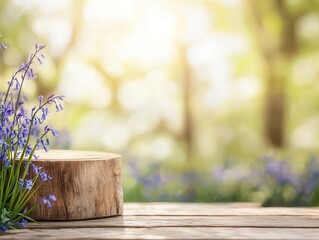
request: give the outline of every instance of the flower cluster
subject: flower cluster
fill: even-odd
[[[51,105],[55,106],[57,112],[63,109],[61,102],[64,96],[52,95],[45,99],[42,95],[38,97],[38,104],[29,112],[24,108],[27,99],[23,94],[22,90],[26,80],[31,80],[37,78],[33,66],[35,63],[42,64],[45,57],[42,52],[45,46],[35,44],[35,50],[31,55],[13,74],[8,84],[6,91],[0,93],[0,163],[0,225],[2,230],[25,227],[27,221],[32,220],[29,216],[32,211],[40,204],[44,204],[48,207],[52,207],[52,203],[56,200],[54,196],[50,194],[43,198],[38,200],[31,208],[27,209],[26,206],[31,198],[39,188],[43,182],[50,180],[51,178],[41,167],[37,166],[36,161],[39,157],[35,151],[41,148],[48,152],[49,138],[49,133],[56,137],[57,132],[49,126],[43,126],[50,112],[48,107]],[[5,44],[0,43],[3,52],[8,48]]]
[[[221,165],[212,167],[205,170],[177,171],[171,171],[166,169],[158,162],[154,162],[142,167],[137,159],[127,156],[128,161],[127,165],[130,175],[136,184],[125,189],[127,201],[165,201],[182,201],[225,202],[235,201],[244,202],[261,202],[263,206],[319,206],[319,159],[313,155],[308,159],[302,160],[304,164],[304,168],[293,168],[292,160],[278,159],[271,156],[265,156],[247,164],[238,159],[226,158]],[[156,189],[164,189],[160,192]]]

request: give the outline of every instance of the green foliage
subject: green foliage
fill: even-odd
[[[124,182],[125,201],[187,201],[210,202],[229,202],[240,201],[259,202],[266,206],[317,206],[319,203],[319,162],[317,158],[313,156],[308,160],[303,162],[305,166],[302,170],[296,171],[292,166],[291,161],[279,160],[268,156],[262,158],[248,166],[246,164],[233,160],[228,160],[222,165],[218,167],[212,165],[211,169],[186,171],[181,170],[172,172],[163,170],[159,165],[151,165],[141,170],[140,166],[134,162],[129,162],[128,166],[130,170],[124,178],[130,177],[134,179],[126,179],[135,184],[131,185]]]
[[[52,95],[45,100],[42,95],[38,97],[38,105],[32,108],[30,114],[25,108],[25,104],[26,98],[23,94],[22,90],[25,82],[36,78],[33,68],[34,62],[42,63],[44,56],[41,51],[46,46],[36,45],[34,53],[13,73],[6,90],[0,93],[0,161],[0,204],[1,220],[0,224],[2,230],[25,227],[26,220],[32,220],[28,215],[44,200],[38,199],[30,203],[31,199],[44,182],[51,179],[40,166],[39,168],[34,162],[40,156],[36,155],[36,150],[42,147],[46,151],[49,144],[48,133],[56,135],[56,131],[49,126],[41,127],[47,118],[49,113],[48,105],[55,104],[57,112],[62,110],[61,102],[64,97]],[[46,198],[56,199],[51,195],[43,196],[48,207],[50,202]],[[7,50],[7,46],[1,43],[1,47],[3,51]]]
[[[240,185],[236,181],[228,183],[209,181],[212,175],[206,170],[225,165],[225,159],[233,156],[244,169],[261,156],[277,150],[287,153],[296,169],[305,167],[297,160],[310,153],[318,154],[319,138],[319,87],[318,83],[319,67],[318,22],[319,2],[315,0],[303,1],[270,0],[266,1],[191,1],[155,1],[151,3],[142,0],[139,4],[128,7],[126,12],[117,1],[83,1],[71,4],[51,5],[39,3],[26,7],[16,1],[1,1],[0,6],[0,16],[7,21],[0,21],[2,34],[13,36],[9,41],[14,52],[25,53],[25,45],[29,45],[39,38],[53,47],[49,49],[53,58],[49,65],[50,76],[35,83],[31,95],[52,92],[58,88],[68,95],[67,107],[69,115],[51,118],[61,128],[68,129],[73,139],[71,144],[65,143],[60,147],[117,152],[137,158],[142,177],[152,179],[154,173],[146,167],[155,163],[161,165],[158,178],[176,175],[176,179],[161,185],[161,194],[154,189],[146,190],[143,184],[128,172],[124,175],[125,199],[137,201],[158,200],[239,201],[254,200],[273,205],[294,203],[297,193],[289,186],[277,188],[271,180],[262,190],[248,184]],[[4,79],[11,74],[6,69],[20,61],[23,56],[16,53],[15,58],[6,58],[0,62],[0,78]],[[194,184],[183,181],[192,175],[205,176],[200,182],[195,176]],[[317,189],[310,205],[317,205]],[[16,14],[10,14],[13,8]],[[55,45],[54,39],[60,39]]]

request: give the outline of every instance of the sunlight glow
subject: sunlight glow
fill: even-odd
[[[87,23],[95,26],[97,25],[105,27],[112,26],[112,25],[122,21],[128,21],[132,18],[137,6],[137,0],[118,0],[114,1],[96,0],[87,0],[84,10],[84,16]]]
[[[236,8],[241,9],[243,5],[240,0],[199,1],[174,1],[120,0],[116,1],[94,0],[84,0],[75,8],[75,2],[68,0],[58,0],[51,4],[30,0],[25,1],[13,0],[13,6],[20,5],[23,12],[32,7],[37,15],[32,24],[33,31],[47,41],[51,55],[55,60],[64,59],[58,67],[50,69],[53,81],[59,80],[59,91],[68,96],[67,100],[78,105],[101,109],[110,108],[110,110],[126,116],[120,119],[106,119],[105,115],[88,112],[88,116],[80,120],[76,129],[81,137],[97,142],[101,141],[103,146],[113,149],[119,149],[131,143],[131,139],[142,137],[146,134],[164,130],[179,135],[183,133],[185,120],[185,72],[193,84],[190,94],[191,119],[202,113],[212,116],[215,109],[231,111],[234,102],[241,100],[245,103],[253,102],[260,95],[263,87],[259,78],[254,72],[245,73],[246,66],[239,66],[238,61],[248,61],[251,53],[250,37],[246,33],[247,29],[231,29],[233,23],[237,18],[228,19],[226,15]],[[172,147],[165,136],[151,143],[150,150],[144,153],[151,156],[152,146],[163,148],[163,158],[173,153]],[[218,151],[218,143],[212,138],[204,137],[207,132],[192,128],[192,130],[213,145],[208,147],[203,144],[205,151],[213,154]],[[298,68],[292,73],[298,82],[305,71],[314,80],[316,70],[309,71],[306,63],[296,63]],[[97,125],[105,124],[100,132],[110,137],[94,138],[94,134],[100,134],[94,126],[86,133],[83,129],[89,128],[90,121]],[[315,28],[314,17],[302,21],[310,29]],[[203,116],[197,124],[207,121]],[[79,146],[84,143],[79,140],[74,146]],[[215,8],[220,10],[229,12],[220,14]],[[222,128],[223,136],[227,135],[226,130]],[[91,116],[95,116],[104,120],[96,120]],[[4,57],[7,62],[15,61]],[[305,68],[301,71],[299,67],[300,64]],[[25,6],[26,1],[31,5]]]
[[[71,39],[72,27],[69,20],[60,17],[58,18],[52,18],[44,17],[45,16],[38,18],[33,26],[35,33],[42,36],[46,36],[48,38],[49,44],[48,44],[51,50],[52,55],[59,56],[63,55],[64,52],[66,47],[70,40]],[[49,29],[48,26],[52,26]]]
[[[143,149],[143,155],[148,156],[148,158],[150,158],[158,160],[164,160],[168,158],[172,152],[172,145],[173,147],[172,141],[171,139],[163,136],[159,136],[161,137],[157,137],[151,141],[150,142],[148,145],[148,147]]]
[[[80,103],[84,104],[88,104],[92,107],[97,108],[103,108],[107,106],[110,102],[111,98],[111,93],[108,88],[104,85],[104,81],[102,76],[98,74],[95,70],[80,62],[74,59],[69,61],[63,73],[62,78],[60,82],[59,88],[61,93],[68,96],[68,101]]]
[[[172,35],[175,29],[175,25],[173,16],[168,12],[163,9],[155,8],[150,4],[144,14],[140,16],[140,18],[131,34],[125,39],[121,53],[122,58],[127,61],[133,59],[139,63],[144,66],[150,66],[171,61],[174,57],[174,49],[172,45]]]

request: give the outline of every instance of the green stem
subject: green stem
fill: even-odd
[[[16,175],[15,188],[14,187],[13,192],[12,196],[10,200],[10,208],[12,207],[15,200],[16,199],[20,189],[20,187],[18,183],[19,181],[19,175],[21,166],[23,161],[23,157],[21,157],[19,161],[19,165],[18,169],[20,169],[16,171],[17,177]],[[45,132],[38,140],[34,147],[33,148],[26,162],[27,163],[25,167],[24,171],[21,177],[22,181],[24,181],[27,174],[35,151],[40,140],[44,139],[42,138],[49,132]],[[27,142],[28,142],[30,135],[31,134],[29,134]],[[24,150],[23,155],[24,153],[26,148],[25,146]]]
[[[13,208],[15,210],[14,215],[22,211],[23,207],[28,203],[31,198],[39,188],[42,184],[42,181],[40,184],[36,186],[36,187],[32,192],[31,188],[30,190],[24,190],[23,194],[20,197]],[[34,183],[37,181],[38,177],[38,175],[37,175],[32,179]]]
[[[2,160],[1,165],[1,180],[0,195],[0,210],[4,207],[3,204],[4,202],[5,204],[5,200],[3,200],[3,193],[5,189],[4,190],[4,186],[6,175],[5,177],[6,173],[5,175],[6,170],[5,169],[4,163]]]

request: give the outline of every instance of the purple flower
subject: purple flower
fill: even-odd
[[[41,109],[42,111],[42,115],[41,120],[44,121],[45,121],[47,117],[49,114],[49,109],[47,108],[43,108]]]
[[[39,167],[35,165],[35,164],[31,162],[30,165],[33,169],[34,174],[39,174],[42,169],[42,167]]]
[[[23,138],[26,138],[29,134],[29,130],[27,129],[23,129],[21,133]]]
[[[56,201],[56,199],[54,195],[49,194],[46,198],[43,198],[40,200],[41,204],[46,205],[47,208],[52,208],[52,204],[51,201],[54,202]]]
[[[28,64],[22,63],[20,66],[19,70],[22,71],[27,71],[28,69]]]
[[[48,151],[48,150],[46,146],[46,144],[45,144],[43,139],[41,139],[40,142],[43,148],[47,153]]]
[[[32,188],[33,184],[32,180],[30,178],[29,180],[25,180],[25,188],[26,190],[30,190]]]
[[[38,61],[41,66],[43,63],[41,59],[39,58],[37,58]]]
[[[46,132],[50,132],[50,130],[53,136],[58,136],[58,132],[50,127],[49,126],[45,126],[44,131]]]
[[[22,185],[23,187],[24,183],[23,179],[19,178],[18,182],[21,187]]]
[[[35,76],[34,71],[32,68],[29,68],[27,72],[27,76],[29,80],[30,79],[31,80],[36,78],[36,74]]]
[[[46,46],[45,45],[41,45],[35,44],[35,47],[36,51],[39,51],[45,48]]]
[[[38,98],[40,105],[42,102],[44,97],[41,95],[39,95]]]
[[[26,223],[28,222],[27,219],[23,219],[18,223],[19,227],[24,228],[22,229],[26,228]]]
[[[54,201],[55,202],[56,201],[56,197],[54,195],[50,194],[49,196],[48,194],[48,198],[50,201]]]
[[[43,171],[41,171],[39,175],[42,183],[43,182],[44,182],[50,179],[50,177]]]
[[[33,149],[32,148],[29,144],[26,148],[25,157],[27,157],[31,154]]]
[[[10,162],[11,161],[4,161],[4,167],[7,168],[11,165]]]
[[[46,46],[35,44],[35,50],[25,62],[20,65],[18,69],[13,73],[11,78],[8,82],[8,86],[6,92],[0,92],[0,117],[1,121],[0,134],[0,144],[1,148],[0,155],[0,166],[4,167],[0,171],[7,176],[14,176],[8,182],[8,190],[12,189],[10,193],[4,195],[2,201],[3,205],[0,214],[1,216],[0,223],[2,231],[6,231],[9,228],[24,228],[27,222],[28,216],[26,216],[27,211],[17,213],[16,209],[22,209],[26,206],[19,206],[32,196],[33,191],[27,191],[32,189],[38,181],[42,182],[53,179],[45,173],[42,168],[35,165],[33,161],[39,158],[35,151],[41,146],[48,152],[47,146],[50,142],[47,134],[51,131],[53,136],[57,135],[56,131],[49,127],[45,127],[44,132],[41,126],[47,119],[49,114],[49,104],[55,104],[57,111],[61,111],[63,107],[61,103],[63,96],[51,95],[46,101],[42,95],[38,96],[38,105],[34,107],[30,114],[24,107],[27,99],[23,94],[22,88],[27,79],[33,79],[37,77],[33,67],[34,63],[42,64],[45,57],[41,51]],[[56,200],[55,195],[48,195],[40,201],[49,208]],[[0,42],[1,50],[6,50],[7,46]],[[25,179],[29,174],[33,176],[29,179]],[[14,209],[4,209],[8,206]],[[33,178],[35,174],[39,178]],[[17,164],[12,164],[17,160]],[[29,171],[34,171],[32,175]],[[15,187],[20,185],[20,189]]]
[[[52,128],[52,132],[51,130],[53,136],[58,136],[59,135],[57,131],[53,129]]]
[[[46,198],[42,198],[40,202],[45,205],[47,204],[48,200]]]
[[[2,50],[6,50],[8,47],[2,43],[0,43],[0,45],[2,49]]]
[[[48,201],[46,205],[47,205],[47,208],[52,208],[52,205],[50,201]]]

